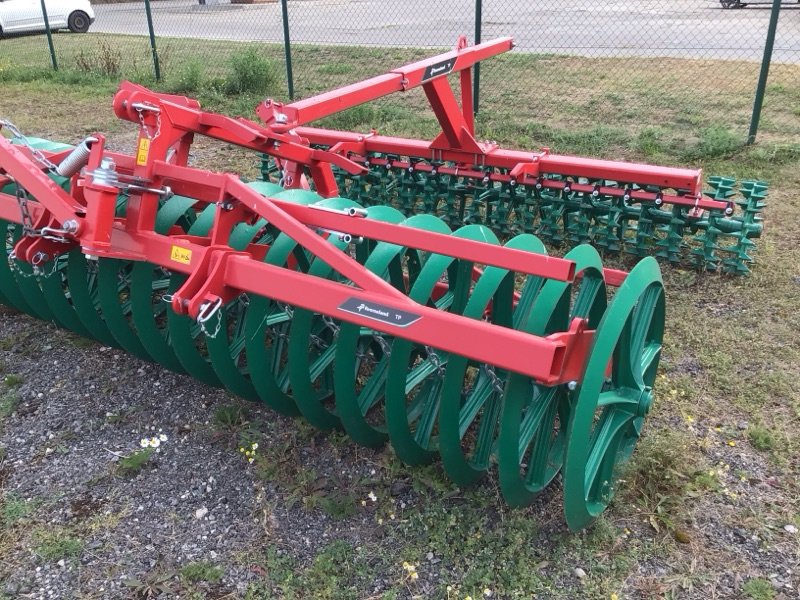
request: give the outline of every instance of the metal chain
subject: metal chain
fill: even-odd
[[[8,256],[9,269],[20,277],[24,279],[39,278],[46,279],[53,275],[58,269],[58,264],[61,257],[57,257],[51,261],[52,266],[49,271],[44,271],[39,268],[38,264],[31,264],[33,272],[29,273],[24,272],[19,266],[19,262],[14,251],[12,251]]]
[[[377,342],[381,349],[384,354],[387,358],[391,356],[391,346],[387,340],[379,333],[373,331],[372,335],[373,339]]]
[[[207,337],[211,339],[216,338],[219,333],[221,329],[222,317],[222,310],[216,310],[217,318],[215,328],[213,333],[208,330],[205,324],[208,321],[203,321],[199,320],[197,321],[203,334]]]
[[[426,345],[425,348],[427,355],[426,359],[433,365],[437,373],[440,377],[444,376],[445,367],[446,363],[442,361],[442,360],[432,347]]]
[[[26,190],[20,186],[18,182],[14,181],[15,184],[16,198],[20,209],[23,229],[23,235],[30,236],[37,236],[37,233],[34,227],[33,220],[28,207],[28,199]]]
[[[151,141],[158,137],[160,133],[161,120],[160,115],[160,110],[153,106],[142,104],[134,106],[138,116],[142,130],[147,139]],[[152,112],[156,112],[156,131],[152,136],[150,133],[148,127],[145,122],[143,114],[146,109],[150,109]]]
[[[337,336],[340,329],[340,326],[330,317],[326,315],[322,315],[322,319],[327,328],[332,331],[334,337]]]
[[[330,345],[321,338],[314,334],[310,334],[310,338],[313,345],[317,348],[323,351],[329,347]]]
[[[486,374],[495,390],[497,392],[502,394],[504,391],[504,383],[497,375],[493,367],[485,364],[482,364],[480,368],[481,371]]]
[[[39,161],[41,165],[51,171],[55,170],[58,167],[53,163],[39,150],[35,148],[24,134],[11,122],[7,120],[0,119],[0,125],[10,131],[13,139],[17,139],[30,150],[34,158]]]

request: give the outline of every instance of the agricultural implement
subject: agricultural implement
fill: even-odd
[[[283,415],[302,415],[320,429],[343,428],[358,443],[376,447],[390,441],[399,457],[411,465],[428,462],[438,454],[448,475],[460,485],[471,484],[495,466],[503,496],[513,505],[526,505],[561,472],[568,526],[581,529],[605,508],[613,494],[615,469],[632,453],[651,405],[664,327],[664,293],[657,259],[644,256],[629,273],[603,267],[597,247],[640,255],[653,247],[669,261],[681,255],[687,229],[704,238],[689,254],[702,267],[743,272],[764,191],[760,184],[742,185],[742,216],[732,217],[732,183],[717,178],[713,196],[703,195],[698,171],[505,150],[475,140],[470,93],[471,66],[512,47],[510,38],[468,47],[462,40],[453,51],[329,93],[286,105],[267,100],[256,109],[264,124],[202,111],[198,102],[123,82],[113,102],[116,115],[137,125],[139,135],[132,156],[107,150],[105,137],[97,133],[74,147],[25,137],[5,122],[14,139],[0,138],[0,216],[6,228],[7,262],[0,262],[0,300],[10,306],[252,400],[261,400]],[[431,142],[309,128],[305,124],[351,106],[420,85],[424,89],[443,132]],[[198,134],[262,154],[264,181],[243,182],[238,176],[188,167],[190,146]],[[542,240],[577,244],[563,258],[547,256]],[[722,234],[737,240],[724,259],[716,256]],[[447,77],[456,73],[461,83],[461,107]]]

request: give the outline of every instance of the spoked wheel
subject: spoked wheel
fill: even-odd
[[[419,345],[405,339],[396,338],[392,346],[392,355],[387,376],[386,399],[386,417],[390,438],[398,456],[408,464],[423,464],[434,459],[438,439],[437,426],[440,402],[449,354],[435,348]],[[414,301],[456,314],[463,314],[471,288],[473,264],[444,255],[432,254],[428,258],[410,291],[410,296]],[[498,244],[497,237],[487,228],[480,225],[467,225],[454,232],[452,236]]]
[[[613,496],[615,469],[629,458],[641,433],[644,421],[653,401],[653,387],[659,362],[664,331],[665,303],[663,285],[656,259],[651,257],[641,260],[626,278],[598,326],[567,430],[567,445],[564,469],[564,509],[568,526],[574,530],[582,529],[605,509]]]
[[[333,404],[334,386],[334,360],[337,354],[338,336],[342,325],[337,320],[307,310],[296,308],[291,327],[288,351],[289,365],[289,375],[295,401],[299,409],[310,422],[321,429],[329,429],[340,426],[337,407]],[[368,240],[354,246],[335,235],[329,235],[327,242],[340,251],[351,252],[360,264],[365,264],[375,243]],[[368,217],[374,220],[397,223],[403,220],[403,214],[390,207],[378,206],[368,208]],[[336,271],[321,259],[314,258],[308,272],[312,276],[346,282]],[[342,198],[333,198],[317,203],[322,207],[340,210],[352,207],[360,207],[355,202]]]
[[[444,467],[450,477],[459,485],[470,485],[487,470],[496,451],[498,424],[503,404],[503,397],[508,374],[495,370],[492,366],[479,364],[460,356],[451,356],[448,362],[442,396],[439,423],[439,447]],[[513,309],[514,275],[507,270],[489,266],[481,274],[471,293],[464,315],[481,320],[490,308],[491,322],[508,327],[513,326]],[[528,233],[511,238],[505,247],[540,254],[544,254],[544,246],[538,238]],[[540,285],[528,284],[519,298],[523,307],[529,307],[527,294],[537,295]]]
[[[504,400],[498,448],[499,474],[501,490],[509,504],[517,506],[526,505],[552,481],[563,465],[566,426],[570,413],[570,393],[566,385],[545,386],[519,374],[512,374],[509,379]],[[606,287],[603,279],[601,258],[591,246],[581,246],[568,253],[565,258],[575,261],[577,273],[581,274],[580,283],[572,284],[551,280],[543,286],[526,321],[520,327],[523,331],[542,336],[568,329],[572,318],[586,318],[590,329],[596,327],[606,307]],[[573,299],[573,290],[576,285],[578,290]]]
[[[382,445],[388,438],[385,409],[385,399],[387,375],[392,353],[393,337],[369,328],[341,321],[337,342],[337,352],[334,364],[334,377],[337,412],[343,426],[356,442],[366,446],[374,447]],[[377,245],[365,263],[366,268],[389,281],[396,288],[405,291],[413,287],[421,270],[422,256],[417,250],[382,242]],[[417,215],[402,221],[403,226],[444,234],[451,233],[450,229],[439,219],[430,215]]]

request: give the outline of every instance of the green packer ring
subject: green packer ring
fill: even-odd
[[[639,262],[626,278],[600,322],[593,341],[583,380],[575,394],[576,399],[567,429],[567,444],[563,476],[564,486],[564,510],[567,523],[572,531],[584,528],[605,509],[613,496],[613,482],[616,467],[629,458],[641,433],[644,419],[653,401],[652,387],[655,381],[664,332],[665,300],[662,280],[656,259],[649,257]],[[610,377],[606,377],[607,366],[614,357]]]
[[[507,383],[498,439],[499,482],[504,497],[511,506],[525,506],[551,482],[563,467],[566,425],[569,421],[571,401],[567,385],[547,386],[535,383],[531,379],[518,374],[511,374]],[[572,250],[564,257],[576,263],[576,273],[582,273],[574,303],[571,308],[574,284],[549,279],[540,291],[530,315],[521,330],[534,335],[543,336],[568,329],[571,318],[588,318],[588,328],[596,328],[606,308],[607,303],[601,258],[593,246],[581,245]]]
[[[207,359],[197,346],[197,339],[200,334],[200,328],[194,320],[185,315],[178,314],[171,310],[167,310],[167,325],[170,344],[180,365],[188,374],[202,382],[215,387],[221,387],[221,383]],[[188,235],[205,235],[210,229],[213,223],[216,206],[212,204],[207,206],[198,214],[197,218],[188,231]],[[173,273],[170,279],[168,294],[173,294],[186,281],[186,276],[179,273]]]
[[[12,271],[7,260],[5,267],[9,272],[25,303],[29,308],[28,314],[46,321],[57,322],[45,299],[38,282],[39,277],[35,276],[31,265],[17,260]],[[18,242],[22,235],[22,227],[16,224],[11,224],[11,232],[10,236],[12,248]],[[53,266],[48,262],[43,268],[48,269]]]
[[[221,384],[233,393],[252,401],[259,401],[260,395],[252,381],[250,364],[246,357],[246,341],[247,321],[250,310],[250,296],[242,294],[222,308],[220,314],[220,328],[216,336],[204,336],[209,361]],[[273,234],[264,219],[259,219],[253,224],[239,223],[232,231],[228,242],[234,250],[245,250],[250,243],[271,243]],[[263,196],[280,198],[284,191],[279,185],[265,182],[255,182],[246,184]],[[266,227],[266,232],[261,234]]]
[[[312,351],[312,336],[328,335],[326,322],[319,314],[295,307],[289,335],[288,357],[289,363],[289,377],[295,401],[300,411],[310,423],[323,430],[340,427],[341,423],[338,414],[338,397],[335,410],[326,409],[325,402],[333,399],[334,383],[332,370],[336,370],[334,359],[337,355],[338,336],[333,335],[327,347],[319,352]],[[404,220],[402,213],[394,208],[383,206],[367,207],[367,218],[396,224]],[[316,256],[307,272],[311,275],[322,278],[332,278],[338,275],[329,265]],[[356,259],[362,264],[368,262],[370,241],[365,239],[364,243],[355,246]],[[338,209],[343,209],[359,205],[347,199],[337,198],[334,202],[326,201],[318,205]],[[349,245],[332,235],[327,241],[339,250],[344,252]]]
[[[396,337],[392,344],[391,358],[387,375],[385,401],[386,419],[390,438],[396,453],[404,462],[414,465],[430,462],[435,457],[436,447],[434,432],[438,418],[439,402],[448,356],[444,352],[440,355],[433,349],[425,349],[408,340]],[[455,314],[462,314],[466,306],[471,286],[472,263],[458,260],[453,257],[433,254],[426,261],[409,294],[412,300],[424,305],[428,305],[437,283],[447,271],[449,291],[435,303],[437,308]],[[454,232],[452,236],[483,242],[498,244],[496,236],[489,228],[481,225],[467,225]],[[408,397],[415,389],[419,389],[410,401]]]
[[[169,304],[162,300],[153,300],[153,293],[166,292],[171,282],[171,274],[148,262],[135,262],[132,267],[130,277],[131,296],[130,307],[130,319],[137,336],[150,359],[175,372],[185,372],[170,343],[166,314],[170,309]],[[166,234],[172,226],[178,223],[198,202],[194,199],[182,196],[173,196],[158,210],[154,229],[157,233]]]
[[[260,399],[279,413],[290,416],[295,416],[300,414],[290,390],[288,367],[286,363],[287,344],[285,340],[286,332],[291,327],[291,314],[274,300],[261,296],[254,296],[250,298],[244,325],[245,349],[251,380]],[[296,262],[296,268],[305,273],[310,266],[308,257],[301,246],[286,234],[281,233],[277,237],[264,258],[265,263],[286,268],[291,261]],[[293,189],[274,194],[274,198],[305,205],[315,204],[321,200],[319,195],[309,190]],[[274,343],[267,346],[264,340],[267,336],[271,337]]]
[[[390,357],[379,348],[380,357],[365,383],[358,389],[358,374],[360,370],[359,347],[366,351],[374,342],[372,329],[341,321],[337,342],[337,352],[334,364],[334,382],[337,412],[342,425],[355,442],[370,447],[379,447],[389,439],[383,411],[384,407],[386,378]],[[408,287],[413,287],[420,271],[422,260],[419,251],[381,241],[367,259],[365,267],[374,273],[384,277],[396,288],[406,292],[402,260],[408,258]],[[450,234],[451,230],[442,220],[430,215],[414,215],[402,221],[403,226],[443,234]],[[387,335],[387,344],[391,346],[392,337]]]
[[[443,385],[439,421],[439,449],[443,465],[450,478],[459,485],[470,485],[489,469],[491,456],[496,452],[497,430],[503,404],[503,392],[497,388],[483,365],[477,365],[465,357],[458,355],[450,355]],[[491,302],[492,308],[492,323],[511,328],[513,322],[512,307],[514,288],[514,274],[505,269],[490,266],[485,269],[475,285],[463,315],[475,319],[481,319]],[[521,234],[509,240],[505,247],[540,254],[545,254],[543,243],[532,234]],[[464,384],[469,368],[479,368],[468,394],[464,395]],[[537,294],[540,286],[526,286],[525,291],[526,295]],[[530,304],[529,299],[521,296],[522,312],[526,312]],[[499,371],[495,377],[504,383],[509,374]],[[471,431],[474,435],[474,443],[467,448],[467,434]]]

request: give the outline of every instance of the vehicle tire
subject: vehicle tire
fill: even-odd
[[[71,32],[76,33],[85,33],[89,30],[90,20],[87,14],[82,11],[75,11],[68,17],[68,27]]]
[[[738,4],[738,0],[720,0],[721,4],[724,9],[734,8]]]

